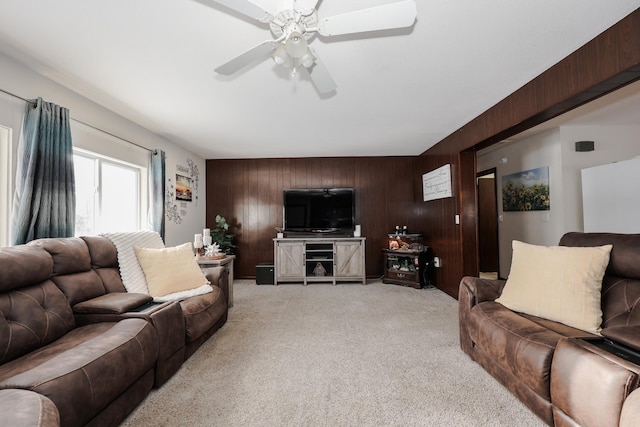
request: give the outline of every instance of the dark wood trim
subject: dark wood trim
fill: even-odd
[[[463,151],[459,153],[459,177],[460,189],[459,193],[461,242],[462,242],[463,275],[470,275],[477,276],[479,271],[478,243],[477,236],[477,202],[476,179],[476,157],[475,152],[469,151]]]
[[[587,102],[626,85],[640,78],[640,8],[632,13],[576,51],[482,114],[423,153],[423,155],[445,154],[454,150],[458,152],[468,149],[476,149],[483,148],[575,108]]]

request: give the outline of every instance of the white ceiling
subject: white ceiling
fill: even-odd
[[[339,87],[333,96],[319,96],[306,76],[300,73],[293,79],[268,59],[231,77],[217,76],[213,69],[272,36],[266,26],[207,0],[3,0],[0,9],[0,51],[21,61],[51,79],[206,158],[235,158],[417,155],[429,148],[639,7],[640,0],[416,0],[419,16],[413,29],[328,39],[315,38],[311,43]],[[390,3],[396,0],[321,0],[317,12],[321,18],[353,10]],[[293,0],[252,0],[256,4],[274,13],[291,7]],[[39,94],[20,94],[29,98]]]

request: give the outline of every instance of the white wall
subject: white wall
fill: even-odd
[[[562,146],[562,156],[564,168],[564,185],[567,198],[565,202],[567,209],[565,213],[565,230],[570,231],[584,231],[582,204],[581,169],[629,159],[640,155],[640,126],[567,126],[560,128],[560,138]],[[575,141],[594,140],[595,150],[591,152],[575,152]]]
[[[640,126],[562,126],[536,135],[526,139],[492,148],[480,153],[477,159],[478,171],[497,168],[498,198],[498,215],[502,215],[503,220],[498,223],[500,262],[500,277],[507,277],[510,269],[511,261],[511,241],[517,240],[540,245],[556,245],[563,234],[570,231],[583,231],[581,169],[640,156],[640,145],[638,141]],[[549,166],[550,197],[551,201],[550,211],[516,212],[503,212],[501,192],[502,176],[543,166]],[[595,142],[595,150],[591,152],[575,152],[575,141],[589,140]],[[500,163],[506,157],[507,163]]]
[[[167,187],[175,182],[176,172],[189,176],[186,170],[197,171],[197,176],[191,177],[198,180],[197,201],[177,203],[178,217],[166,218],[166,245],[171,246],[193,240],[193,234],[201,231],[205,223],[205,159],[134,123],[33,71],[9,57],[0,54],[0,89],[26,99],[41,97],[46,101],[58,104],[69,109],[72,120],[72,129],[76,129],[77,137],[72,133],[74,146],[90,145],[98,145],[111,151],[113,155],[126,158],[133,155],[139,157],[141,149],[101,132],[97,132],[85,127],[85,132],[79,132],[82,122],[150,150],[161,149],[167,153],[167,178],[172,180],[167,183]],[[15,172],[17,147],[25,102],[17,98],[0,92],[0,125],[12,129],[12,167]],[[12,177],[0,176],[2,184]],[[8,241],[8,236],[0,236],[0,240]]]

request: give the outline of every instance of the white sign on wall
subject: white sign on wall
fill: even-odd
[[[423,195],[424,201],[439,199],[443,198],[452,197],[451,168],[450,163],[423,175]]]

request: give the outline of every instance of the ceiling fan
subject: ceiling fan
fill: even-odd
[[[388,4],[354,11],[325,18],[319,20],[316,8],[320,0],[293,0],[293,6],[274,15],[248,0],[210,0],[263,23],[269,24],[273,39],[261,43],[215,69],[220,75],[232,75],[248,65],[271,56],[275,63],[291,70],[293,75],[298,69],[307,71],[319,94],[326,94],[335,91],[337,85],[309,43],[317,34],[324,37],[409,27],[415,22],[417,11],[415,0],[404,0]]]

